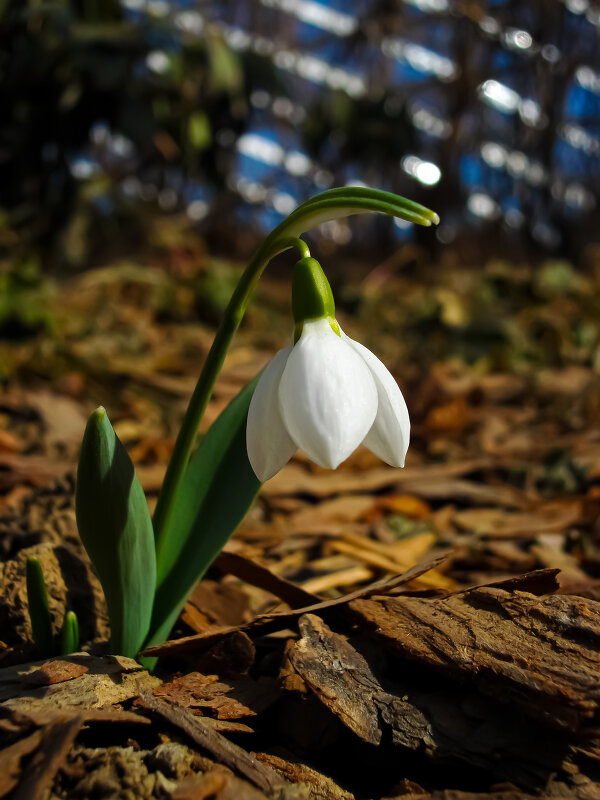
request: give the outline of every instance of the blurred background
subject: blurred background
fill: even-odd
[[[377,319],[381,334],[389,334],[392,362],[405,373],[412,357],[416,379],[433,359],[455,357],[488,370],[526,365],[583,363],[596,369],[600,326],[599,180],[600,174],[600,6],[590,0],[231,0],[63,0],[55,2],[5,0],[0,3],[0,343],[0,376],[48,377],[80,368],[89,375],[91,359],[73,355],[74,341],[119,331],[133,354],[152,352],[151,326],[188,323],[216,324],[242,267],[261,238],[306,198],[335,185],[364,184],[401,193],[438,211],[442,224],[431,230],[372,214],[326,223],[307,237],[332,278],[341,310],[357,320]],[[288,264],[281,259],[268,274],[282,279],[267,301],[286,316],[263,342],[272,348],[288,328]],[[148,329],[124,335],[135,323],[122,318],[130,301]],[[205,350],[190,348],[188,365],[195,375]],[[96,314],[91,295],[105,312],[111,301],[113,318]],[[175,358],[155,368],[177,371]]]
[[[492,255],[516,258],[566,257],[584,264],[595,260],[600,168],[600,7],[591,0],[225,0],[60,0],[3,0],[0,6],[0,245],[10,259],[35,259],[43,269],[82,269],[141,246],[157,218],[176,217],[226,255],[246,255],[257,240],[307,197],[332,186],[363,183],[407,195],[437,210],[443,222],[433,236],[404,223],[365,218],[328,224],[313,236],[350,251],[387,252],[405,243],[419,242],[433,255],[450,246],[468,263]]]

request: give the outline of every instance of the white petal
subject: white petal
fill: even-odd
[[[246,431],[246,437],[248,457],[253,470],[260,481],[264,482],[277,473],[289,460],[296,450],[296,445],[289,435],[280,414],[278,391],[281,377],[292,349],[290,346],[279,351],[266,367],[259,379],[249,407]]]
[[[352,453],[365,437],[373,423],[377,409],[377,389],[366,363],[343,339],[333,332],[327,319],[304,323],[302,335],[289,357],[281,379],[279,391],[280,408],[287,430],[298,446],[315,462],[321,466],[335,468]]]
[[[393,466],[403,467],[410,440],[410,422],[407,406],[398,385],[386,367],[373,353],[361,344],[349,338],[342,331],[342,337],[364,360],[371,372],[378,391],[378,411],[372,427],[362,443],[384,461]]]

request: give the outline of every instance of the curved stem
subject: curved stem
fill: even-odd
[[[217,375],[222,366],[230,342],[241,321],[255,285],[266,266],[275,255],[292,247],[299,247],[303,258],[311,255],[304,242],[296,237],[321,223],[359,213],[378,213],[402,218],[417,224],[427,226],[438,223],[439,219],[436,213],[412,201],[389,192],[362,187],[342,187],[328,190],[307,200],[299,206],[269,234],[257,251],[242,276],[227,307],[186,412],[167,470],[158,500],[153,521],[156,540],[158,583],[164,578],[165,566],[161,555],[166,545],[165,538],[178,487],[190,456],[200,421],[210,398]]]
[[[179,485],[193,448],[199,424],[212,394],[214,385],[232,339],[241,322],[256,283],[271,259],[280,252],[295,247],[299,249],[303,257],[310,257],[310,250],[303,240],[293,237],[278,238],[270,235],[257,251],[242,275],[230,300],[218,329],[186,411],[167,469],[158,499],[153,519],[157,553],[158,584],[164,577],[161,566],[161,552],[165,546],[165,532]]]

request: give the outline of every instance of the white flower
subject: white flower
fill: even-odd
[[[362,443],[383,460],[394,466],[403,466],[409,442],[410,425],[407,407],[400,390],[390,373],[378,358],[366,348],[343,333],[337,334],[331,326],[336,322],[326,317],[304,321],[301,335],[296,345],[281,349],[265,369],[258,382],[249,409],[247,424],[247,452],[252,467],[259,480],[264,482],[278,472],[299,448],[322,467],[335,468]]]

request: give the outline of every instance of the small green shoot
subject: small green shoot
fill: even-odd
[[[68,611],[65,615],[61,632],[61,655],[67,655],[79,651],[79,630],[78,619],[74,611]]]
[[[50,657],[53,653],[53,642],[52,625],[45,582],[40,561],[34,557],[28,557],[26,564],[26,582],[29,614],[31,622],[34,641],[42,657]]]

